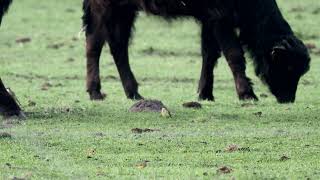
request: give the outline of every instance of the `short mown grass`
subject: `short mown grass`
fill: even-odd
[[[59,1],[15,0],[0,30],[0,57],[1,61],[0,74],[6,85],[14,90],[28,116],[26,121],[18,122],[1,120],[0,133],[9,133],[12,137],[0,136],[0,179],[24,178],[29,179],[184,179],[297,179],[320,179],[320,100],[319,92],[320,76],[320,19],[320,5],[317,0],[302,1],[298,0],[279,0],[279,5],[296,33],[307,43],[317,46],[312,51],[312,63],[310,72],[301,80],[295,104],[279,105],[263,84],[254,76],[252,64],[248,60],[248,72],[255,84],[255,93],[260,96],[260,102],[238,102],[231,73],[222,57],[216,70],[215,102],[203,102],[202,110],[192,110],[181,107],[184,102],[197,100],[196,90],[201,66],[199,28],[193,20],[184,20],[168,23],[160,19],[142,14],[136,24],[135,37],[132,41],[130,52],[132,68],[140,84],[140,92],[144,97],[161,100],[172,112],[173,118],[164,118],[158,113],[131,113],[127,111],[134,102],[126,99],[114,64],[106,47],[101,60],[101,69],[104,91],[109,95],[104,102],[90,102],[85,90],[85,76],[84,37],[81,33],[81,1]],[[130,130],[134,128],[150,128],[158,131],[137,134]],[[14,41],[26,37],[31,38],[31,42],[22,44]],[[230,173],[219,171],[224,166]]]

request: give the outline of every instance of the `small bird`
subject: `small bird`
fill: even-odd
[[[172,117],[170,111],[168,109],[164,108],[162,108],[161,111],[161,115],[166,118],[171,118]]]
[[[146,160],[142,162],[137,164],[136,166],[138,169],[142,169],[146,168],[148,164],[150,161]]]

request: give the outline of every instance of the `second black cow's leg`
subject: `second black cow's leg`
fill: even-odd
[[[213,28],[213,24],[207,23],[203,23],[202,25],[201,40],[201,45],[202,45],[201,49],[203,61],[202,65],[201,76],[200,78],[198,90],[199,94],[199,100],[206,100],[213,101],[214,99],[213,93],[214,79],[213,69],[216,64],[218,59],[220,56],[220,50],[219,45],[214,35]]]
[[[131,8],[133,7],[122,7],[118,9],[113,9],[112,14],[109,19],[106,19],[106,27],[108,35],[108,41],[110,48],[111,53],[113,57],[119,73],[126,96],[130,99],[142,99],[142,96],[138,92],[138,84],[131,70],[129,62],[128,49],[131,32],[136,16],[136,11]]]
[[[232,24],[227,19],[223,19],[217,22],[214,28],[215,37],[218,41],[221,48],[225,56],[229,66],[233,74],[237,92],[240,100],[258,100],[257,96],[254,93],[251,80],[246,76],[246,64],[243,50],[238,37],[236,33]]]
[[[21,110],[21,109],[13,97],[9,94],[1,80],[0,78],[0,115],[2,115],[5,117],[9,117],[16,116],[20,118],[25,118],[25,116]]]

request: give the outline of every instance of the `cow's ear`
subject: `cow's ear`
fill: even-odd
[[[284,46],[281,45],[273,47],[271,54],[272,59],[273,61],[277,61],[281,59],[287,52],[287,48]]]

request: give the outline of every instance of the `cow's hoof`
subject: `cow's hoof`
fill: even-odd
[[[101,101],[105,99],[106,98],[106,94],[104,93],[102,93],[98,91],[92,91],[94,92],[89,92],[90,100],[95,101]]]
[[[24,112],[20,110],[9,110],[5,111],[2,111],[1,114],[3,115],[4,119],[10,119],[25,120],[27,118]]]
[[[243,101],[258,101],[259,100],[257,96],[255,95],[253,91],[252,92],[242,93],[243,94],[239,95],[239,99]]]
[[[144,98],[144,97],[140,95],[140,94],[136,92],[136,93],[129,94],[127,97],[129,98],[127,99],[136,100],[143,100]]]
[[[199,94],[198,100],[199,99],[201,101],[214,101],[215,99],[213,95],[211,94]]]

